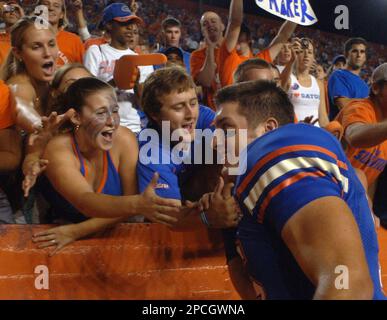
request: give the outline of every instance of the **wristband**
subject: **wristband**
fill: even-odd
[[[208,227],[210,227],[210,225],[206,216],[205,210],[204,212],[203,210],[200,214],[200,216],[202,223]]]

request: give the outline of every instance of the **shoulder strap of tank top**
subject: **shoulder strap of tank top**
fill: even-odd
[[[81,168],[81,172],[86,178],[87,176],[87,172],[88,172],[86,163],[85,163],[83,158],[81,154],[79,149],[78,144],[75,137],[75,133],[73,133],[72,136],[72,142],[73,150],[78,159],[80,163]]]

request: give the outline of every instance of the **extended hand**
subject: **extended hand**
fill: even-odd
[[[204,197],[210,197],[208,210],[204,211],[206,212],[207,219],[211,227],[216,228],[226,228],[235,227],[239,223],[240,219],[240,211],[238,206],[232,194],[233,183],[228,183],[225,185],[222,177],[221,176],[213,194]],[[205,206],[206,206],[205,202],[208,200],[205,200],[200,202]]]
[[[140,214],[145,216],[148,220],[166,225],[172,227],[178,220],[175,216],[180,214],[180,208],[181,206],[180,201],[172,199],[165,199],[160,197],[156,195],[155,190],[159,177],[158,173],[155,173],[152,180],[142,194],[138,196],[136,206],[136,211]]]
[[[64,247],[69,244],[77,240],[77,237],[73,231],[72,232],[73,225],[64,225],[62,226],[56,227],[33,235],[32,241],[36,244],[39,249],[47,248],[51,247],[55,247],[49,254],[49,256],[52,256]]]
[[[48,164],[48,160],[42,159],[40,159],[36,161],[32,161],[24,165],[23,166],[24,179],[22,183],[22,188],[24,192],[24,197],[28,197],[30,189],[34,186],[38,177],[46,168]]]

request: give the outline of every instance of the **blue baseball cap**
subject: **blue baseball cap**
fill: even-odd
[[[163,50],[160,52],[167,56],[169,54],[174,53],[178,55],[183,61],[184,57],[184,54],[182,50],[183,49],[181,49],[177,47],[170,47],[168,48]]]
[[[342,61],[345,65],[346,63],[346,57],[343,55],[338,55],[334,57],[332,61],[332,63],[333,65],[340,61]]]
[[[104,25],[112,20],[120,22],[124,22],[132,20],[140,24],[144,23],[142,19],[139,17],[133,14],[130,9],[126,4],[122,3],[113,3],[103,9],[103,15],[102,19],[101,24]]]

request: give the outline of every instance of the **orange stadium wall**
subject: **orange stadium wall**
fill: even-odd
[[[172,232],[166,227],[156,224],[122,224],[92,239],[80,240],[66,247],[52,257],[48,257],[48,250],[37,249],[31,240],[33,233],[52,227],[47,225],[0,225],[0,299],[174,299],[226,299],[239,299],[239,295],[235,291],[229,277],[225,260],[221,234],[218,230],[209,232],[204,228],[196,232]],[[40,280],[39,275],[34,273],[36,266],[48,266],[48,289],[36,290],[35,282]]]
[[[31,241],[32,234],[51,227],[47,225],[0,225],[0,299],[124,299],[186,299],[209,300],[215,299],[234,300],[241,299],[234,289],[229,277],[224,255],[221,234],[217,231],[209,232],[205,229],[195,232],[172,232],[166,227],[155,224],[122,224],[91,239],[76,241],[52,257],[48,257],[48,251],[37,249]],[[386,288],[387,284],[387,231],[379,229],[378,235],[381,248],[382,282]],[[42,265],[48,267],[48,289],[37,290],[35,284],[40,274],[35,274],[35,268]]]

